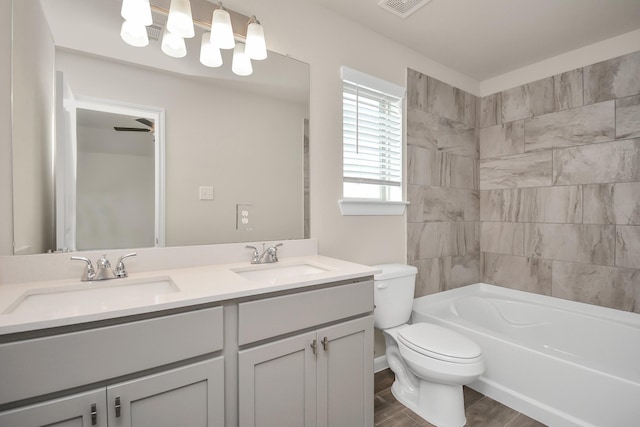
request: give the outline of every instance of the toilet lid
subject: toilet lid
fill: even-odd
[[[460,363],[471,363],[477,361],[482,355],[482,350],[475,342],[460,334],[452,330],[437,325],[426,323],[418,323],[406,327],[398,332],[398,337],[401,342],[408,347],[413,350],[427,356],[442,360]]]

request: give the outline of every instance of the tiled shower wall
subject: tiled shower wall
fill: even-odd
[[[408,145],[408,263],[419,267],[416,297],[480,281],[533,292],[640,313],[640,51],[534,82],[480,99],[413,70],[408,71],[407,141]]]
[[[408,70],[407,124],[408,162],[408,199],[410,203],[407,213],[408,225],[408,262],[418,268],[416,297],[480,281],[480,235],[478,163],[479,152],[476,136],[476,112],[478,99],[470,94],[413,70]]]
[[[481,235],[480,241],[482,281],[503,286],[640,313],[640,51],[534,82],[480,99],[478,114],[480,205]]]

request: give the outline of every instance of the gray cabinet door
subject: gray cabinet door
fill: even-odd
[[[224,359],[220,357],[201,362],[107,387],[107,400],[109,416],[109,427],[173,427],[180,426],[201,427],[224,427]]]
[[[373,426],[373,405],[374,401],[373,380],[373,316],[346,322],[317,331],[317,338],[320,345],[318,353],[317,367],[318,413],[318,427],[362,426],[366,427]]]
[[[0,427],[39,427],[43,426],[50,427],[107,427],[106,397],[105,388],[101,389],[72,395],[0,413]]]
[[[314,331],[270,343],[239,352],[239,418],[241,427],[312,427],[316,425],[316,358],[312,346],[317,336]]]

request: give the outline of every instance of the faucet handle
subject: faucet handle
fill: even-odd
[[[268,252],[271,258],[271,262],[278,262],[277,249],[278,247],[283,246],[283,243],[278,243],[278,244],[271,246],[267,249]]]
[[[137,253],[130,253],[119,257],[119,258],[117,262],[116,269],[115,273],[114,273],[117,278],[123,278],[128,276],[123,260],[126,258],[132,257],[137,255]]]
[[[260,263],[260,255],[257,248],[254,246],[250,245],[246,245],[245,248],[254,250],[253,251],[252,256],[251,263],[254,264]]]
[[[70,260],[83,261],[87,264],[86,265],[84,271],[81,277],[81,281],[90,281],[94,279],[96,274],[95,270],[90,259],[86,258],[87,257],[72,256]]]

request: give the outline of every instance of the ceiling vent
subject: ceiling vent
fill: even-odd
[[[406,18],[431,1],[432,0],[382,0],[377,4],[384,9],[404,19]]]
[[[158,41],[160,40],[163,30],[163,26],[159,24],[155,23],[151,25],[146,27],[149,40]]]

